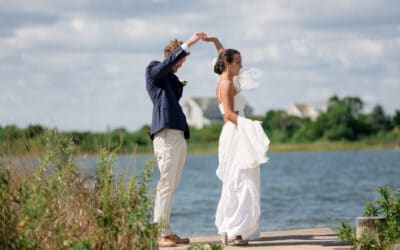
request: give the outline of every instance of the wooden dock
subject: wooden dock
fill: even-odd
[[[310,229],[302,229],[266,232],[262,232],[259,239],[254,241],[249,241],[249,245],[245,246],[224,246],[224,249],[241,249],[274,250],[321,250],[325,249],[336,250],[350,250],[351,246],[347,243],[339,239],[336,232],[329,228],[314,228]],[[182,250],[186,249],[192,245],[195,244],[203,245],[206,249],[207,244],[216,242],[220,242],[220,237],[216,235],[214,236],[190,237],[191,244],[183,245],[179,245],[175,247],[164,247],[159,249],[166,250]]]

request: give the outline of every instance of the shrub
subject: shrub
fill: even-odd
[[[152,199],[148,187],[148,182],[153,176],[154,163],[147,163],[141,175],[132,177],[127,184],[123,183],[123,174],[117,179],[113,176],[112,171],[116,151],[109,153],[103,149],[96,170],[95,178],[86,178],[79,171],[75,163],[76,150],[72,139],[61,135],[54,131],[49,131],[46,136],[46,155],[34,171],[24,171],[14,166],[0,165],[0,249],[104,249],[156,249],[157,226],[152,223],[151,216]]]
[[[349,222],[342,221],[339,227],[337,228],[339,236],[342,240],[348,241],[352,243],[354,249],[366,250],[379,249],[389,249],[393,245],[400,242],[400,189],[394,190],[388,186],[380,187],[377,190],[381,197],[374,202],[367,202],[365,206],[364,216],[376,216],[380,213],[385,219],[385,223],[377,222],[375,230],[370,230],[366,228],[363,232],[360,238],[356,238],[354,227],[350,226]]]

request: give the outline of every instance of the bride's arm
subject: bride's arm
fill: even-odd
[[[213,42],[217,51],[218,55],[222,52],[224,48],[223,47],[223,46],[217,37],[207,36],[206,36],[202,38],[203,40],[204,41],[209,42]]]
[[[233,82],[229,81],[221,81],[221,99],[223,100],[224,114],[224,121],[230,121],[236,125],[237,125],[237,119],[238,115],[237,113],[233,111],[234,103],[234,93],[235,95],[234,89]]]

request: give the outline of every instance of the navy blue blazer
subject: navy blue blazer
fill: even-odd
[[[183,90],[183,85],[173,71],[172,67],[183,58],[189,54],[179,47],[171,52],[167,58],[163,61],[153,61],[146,67],[146,89],[153,103],[152,120],[150,134],[151,139],[153,139],[155,134],[164,128],[174,129],[183,131],[186,139],[190,137],[189,129],[187,123],[186,118],[179,103]]]

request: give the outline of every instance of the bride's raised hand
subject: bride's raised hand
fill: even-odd
[[[202,39],[203,41],[208,42],[215,42],[213,41],[218,40],[218,38],[213,36],[211,36],[205,35],[207,36],[203,36]]]
[[[220,42],[218,38],[214,36],[210,36],[207,35],[203,36],[202,40],[206,42],[213,42],[217,50],[218,54],[222,52],[223,50],[223,46]]]

